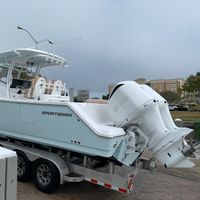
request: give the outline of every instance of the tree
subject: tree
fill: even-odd
[[[200,91],[200,72],[197,72],[196,75],[191,75],[187,78],[185,83],[183,87],[183,90],[190,93],[190,92],[199,93]]]
[[[170,103],[175,103],[179,102],[179,95],[177,93],[170,91],[162,91],[164,92],[160,92],[160,95]]]
[[[190,75],[186,80],[185,84],[183,86],[183,91],[185,91],[185,92],[190,94],[190,95],[194,96],[195,100],[196,99],[200,98],[200,72],[197,72],[196,75]]]
[[[109,94],[105,95],[102,95],[102,99],[104,100],[108,100]]]

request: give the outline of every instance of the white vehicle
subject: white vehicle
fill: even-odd
[[[179,108],[175,105],[171,104],[168,105],[170,111],[177,111],[178,109]]]
[[[138,161],[145,148],[151,150],[156,158],[166,167],[192,167],[194,164],[186,157],[195,150],[185,142],[184,137],[192,131],[191,129],[176,127],[170,115],[167,102],[158,94],[146,85],[139,85],[133,81],[127,81],[121,82],[116,85],[111,93],[107,104],[81,103],[69,102],[69,95],[64,82],[60,80],[49,80],[41,75],[41,69],[50,66],[66,65],[66,61],[59,56],[46,52],[34,49],[15,49],[0,54],[0,129],[1,145],[5,147],[16,151],[18,155],[18,179],[22,181],[28,180],[31,170],[34,183],[41,191],[48,192],[52,192],[59,184],[63,184],[66,181],[79,181],[86,180],[113,189],[123,192],[127,192],[131,191],[133,178]],[[132,173],[128,173],[129,170],[122,170],[121,166],[130,169]]]

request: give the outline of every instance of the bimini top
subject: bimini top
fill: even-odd
[[[57,65],[66,66],[67,64],[66,60],[65,59],[54,54],[39,50],[35,49],[25,48],[23,49],[16,49],[0,53],[0,65],[2,65],[4,64],[12,66],[14,64],[15,64],[26,67],[43,67]]]

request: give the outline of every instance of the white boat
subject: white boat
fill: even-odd
[[[155,92],[150,92],[145,86],[141,86],[132,81],[123,82],[116,85],[111,94],[107,104],[89,103],[81,103],[69,102],[69,93],[64,82],[60,80],[49,80],[45,77],[41,75],[41,69],[50,66],[62,66],[66,65],[65,59],[53,54],[34,49],[17,49],[1,53],[0,54],[0,136],[17,139],[30,142],[88,155],[102,157],[108,159],[112,159],[125,165],[131,165],[141,154],[146,147],[153,151],[156,157],[167,167],[190,167],[194,164],[186,158],[186,151],[191,147],[185,142],[184,137],[192,130],[186,129],[179,129],[173,123],[170,114],[166,112],[167,103],[159,102]]]

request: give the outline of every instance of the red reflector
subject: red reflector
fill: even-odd
[[[91,182],[95,184],[99,183],[98,182],[97,180],[93,179],[91,179]]]
[[[121,188],[119,188],[118,191],[120,192],[127,193],[127,189]]]
[[[104,187],[109,188],[111,188],[111,185],[106,183],[104,183]]]

